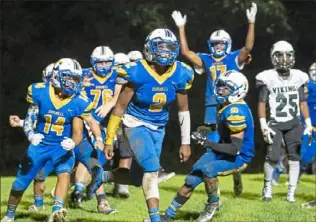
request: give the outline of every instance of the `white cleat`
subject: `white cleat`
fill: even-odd
[[[11,218],[7,216],[6,216],[0,221],[3,222],[14,222],[14,218]]]
[[[296,201],[294,197],[296,187],[292,186],[289,186],[288,191],[288,193],[286,199],[288,202],[295,202]]]
[[[55,187],[51,190],[50,194],[53,199],[55,196]]]
[[[169,173],[161,172],[158,178],[158,184],[163,183],[161,182],[166,182],[172,178],[176,175],[174,172]]]
[[[64,222],[65,220],[65,218],[67,215],[68,214],[66,209],[65,208],[61,208],[60,210],[53,212],[50,216],[48,220],[48,222]]]
[[[266,202],[271,201],[272,201],[272,187],[270,186],[266,186],[263,188],[262,195],[262,200],[264,201],[268,201]]]
[[[33,212],[37,212],[45,210],[44,204],[43,206],[40,206],[38,207],[34,204],[30,206],[29,207],[27,211],[27,212],[32,213]]]

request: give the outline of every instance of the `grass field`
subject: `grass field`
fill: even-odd
[[[221,198],[223,204],[221,210],[215,217],[213,221],[312,221],[316,221],[316,209],[304,209],[300,208],[300,204],[316,198],[316,179],[315,175],[305,175],[302,177],[296,193],[296,203],[289,203],[284,200],[287,192],[287,186],[283,185],[286,179],[286,175],[282,176],[280,181],[282,185],[273,189],[273,202],[267,203],[261,201],[261,192],[263,181],[263,175],[259,174],[249,174],[243,176],[244,191],[240,198],[235,198],[232,193],[233,188],[231,176],[220,178]],[[69,221],[74,222],[124,221],[142,221],[147,215],[147,211],[143,196],[142,190],[139,188],[130,187],[131,198],[125,200],[115,199],[111,197],[112,185],[106,185],[106,191],[109,192],[109,198],[112,207],[117,209],[119,213],[108,216],[98,214],[96,210],[96,200],[84,202],[81,209],[68,209],[69,216],[67,217]],[[26,213],[27,207],[33,203],[32,186],[27,190],[17,212],[16,217],[16,222],[45,221],[51,211],[52,199],[49,193],[55,184],[56,178],[51,176],[47,182],[47,191],[45,195],[46,210],[40,213],[34,214],[30,214]],[[204,185],[200,185],[195,191],[192,197],[187,203],[179,212],[175,221],[194,221],[198,216],[199,212],[203,209],[206,198],[204,191]],[[160,185],[161,210],[165,210],[171,201],[175,193],[184,180],[184,176],[180,175]],[[8,196],[14,177],[1,177],[1,218],[4,215]]]

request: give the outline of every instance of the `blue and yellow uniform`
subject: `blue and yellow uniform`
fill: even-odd
[[[193,72],[192,68],[184,63],[178,61],[174,62],[164,74],[160,75],[153,70],[149,65],[146,60],[141,60],[136,62],[123,65],[118,71],[120,75],[134,86],[134,95],[128,106],[125,114],[123,117],[124,132],[127,136],[132,150],[137,160],[143,168],[145,172],[154,172],[160,170],[160,156],[165,130],[165,126],[169,118],[169,106],[176,98],[176,92],[189,89],[193,80]]]
[[[303,135],[301,149],[301,160],[302,164],[308,164],[312,163],[312,162],[316,156],[316,82],[310,80],[307,86],[307,94],[308,92],[307,102],[309,109],[310,116],[312,124],[312,125],[314,129],[312,133],[312,138],[311,138],[307,135]],[[301,119],[304,126],[304,119],[302,115],[301,114]]]
[[[89,82],[93,84],[93,85],[84,88],[84,91],[88,98],[92,101],[92,105],[93,109],[95,109],[107,103],[113,99],[117,75],[117,73],[114,69],[110,73],[103,77],[98,76],[94,71],[92,67],[87,69],[83,69],[83,75],[93,79]],[[91,163],[95,163],[95,161],[91,161],[91,158],[99,160],[97,161],[101,168],[106,162],[104,154],[101,150],[94,149],[93,145],[94,139],[89,138],[89,131],[85,128],[82,142],[74,149],[75,153],[76,160],[84,164],[91,174],[91,169],[95,166]],[[96,115],[94,111],[91,113],[95,119],[103,126],[101,127],[106,127],[107,122],[107,118],[103,119]],[[105,133],[103,129],[102,132],[103,140],[105,140]]]
[[[218,112],[218,132],[220,136],[220,143],[231,143],[231,134],[235,134],[237,133],[244,132],[243,143],[240,151],[237,156],[230,155],[223,153],[217,152],[210,149],[195,163],[193,167],[193,171],[200,171],[209,178],[213,178],[221,175],[223,176],[228,175],[237,171],[245,168],[252,159],[254,155],[254,124],[252,114],[248,106],[243,100],[239,102],[230,104],[222,108]],[[200,183],[204,180],[201,178]]]
[[[229,70],[234,70],[239,71],[244,67],[238,65],[238,55],[240,54],[240,50],[235,50],[237,51],[231,52],[224,56],[219,58],[215,58],[215,57],[209,54],[203,53],[198,53],[198,55],[201,59],[203,61],[204,69],[207,75],[206,87],[205,96],[205,115],[204,124],[216,124],[216,118],[217,102],[214,93],[214,83],[217,78],[222,74]]]
[[[61,143],[65,137],[71,138],[72,130],[72,121],[74,117],[84,117],[89,115],[92,108],[92,105],[87,97],[81,94],[76,94],[68,98],[61,100],[55,95],[55,90],[50,83],[36,83],[29,86],[27,96],[26,98],[29,103],[39,107],[39,112],[37,118],[37,124],[34,133],[41,133],[44,137],[39,145],[37,146],[30,144],[24,156],[21,164],[20,164],[17,177],[13,184],[13,190],[22,191],[26,189],[30,183],[47,162],[51,162],[52,166],[56,171],[57,175],[67,172],[71,172],[74,164],[73,151],[67,151],[61,147]]]

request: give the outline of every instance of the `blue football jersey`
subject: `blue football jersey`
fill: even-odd
[[[216,99],[214,95],[214,83],[215,81],[220,75],[229,70],[234,70],[238,71],[242,69],[243,67],[238,66],[238,55],[240,54],[240,50],[235,50],[237,51],[232,52],[220,58],[216,58],[209,54],[203,53],[198,53],[198,55],[201,59],[202,60],[204,65],[204,69],[207,75],[206,89],[205,94],[205,105],[216,105],[217,103]]]
[[[308,94],[307,103],[309,108],[310,116],[312,123],[313,126],[316,126],[316,82],[310,80],[307,86]]]
[[[160,75],[153,70],[149,65],[146,60],[142,60],[124,65],[118,71],[121,76],[135,86],[135,93],[127,108],[126,113],[135,117],[138,119],[150,124],[157,126],[164,126],[167,122],[169,118],[169,104],[175,100],[177,91],[181,90],[190,89],[193,79],[194,73],[191,67],[182,62],[176,61],[165,74]]]
[[[28,87],[26,99],[29,103],[33,104],[39,107],[39,112],[36,126],[35,133],[40,133],[44,135],[44,138],[41,143],[49,145],[59,143],[66,137],[71,138],[72,126],[72,121],[74,117],[84,117],[89,115],[92,108],[92,104],[88,98],[84,95],[80,94],[76,94],[71,97],[61,100],[55,95],[55,90],[50,83],[34,83]]]
[[[84,88],[84,89],[88,98],[92,101],[94,110],[100,106],[105,104],[111,100],[114,94],[114,91],[116,82],[117,74],[116,70],[112,70],[109,74],[104,77],[101,77],[96,74],[92,68],[87,68],[89,69],[83,69],[83,74],[89,78],[93,78],[90,82],[94,85],[87,87]]]
[[[254,124],[252,115],[251,111],[248,106],[243,100],[239,102],[230,104],[224,107],[219,109],[218,114],[218,130],[221,137],[222,142],[226,143],[230,143],[231,139],[230,135],[235,133],[244,132],[243,144],[240,153],[237,157],[237,161],[244,163],[249,163],[254,155]]]

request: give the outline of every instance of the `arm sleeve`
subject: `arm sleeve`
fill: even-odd
[[[306,92],[305,94],[306,89],[305,91],[306,86],[304,85],[300,87],[299,90],[299,102],[303,102],[306,101],[307,97]]]
[[[242,147],[243,141],[242,139],[235,137],[231,137],[231,143],[220,144],[212,142],[207,140],[204,144],[204,148],[205,147],[212,149],[214,151],[221,153],[223,153],[235,156],[238,155]]]
[[[39,107],[33,104],[31,104],[28,109],[27,114],[24,121],[23,128],[24,131],[27,137],[31,134],[35,133],[34,132],[34,129],[35,123],[37,120],[39,112]]]
[[[257,80],[256,83],[256,87],[259,91],[259,99],[258,97],[259,102],[263,102],[266,103],[268,101],[269,91],[266,85],[263,81],[259,80]]]
[[[28,103],[33,104],[37,106],[39,106],[39,104],[37,98],[36,88],[35,86],[43,83],[39,83],[37,84],[33,85],[35,84],[33,84],[29,86],[27,91],[26,100]]]

